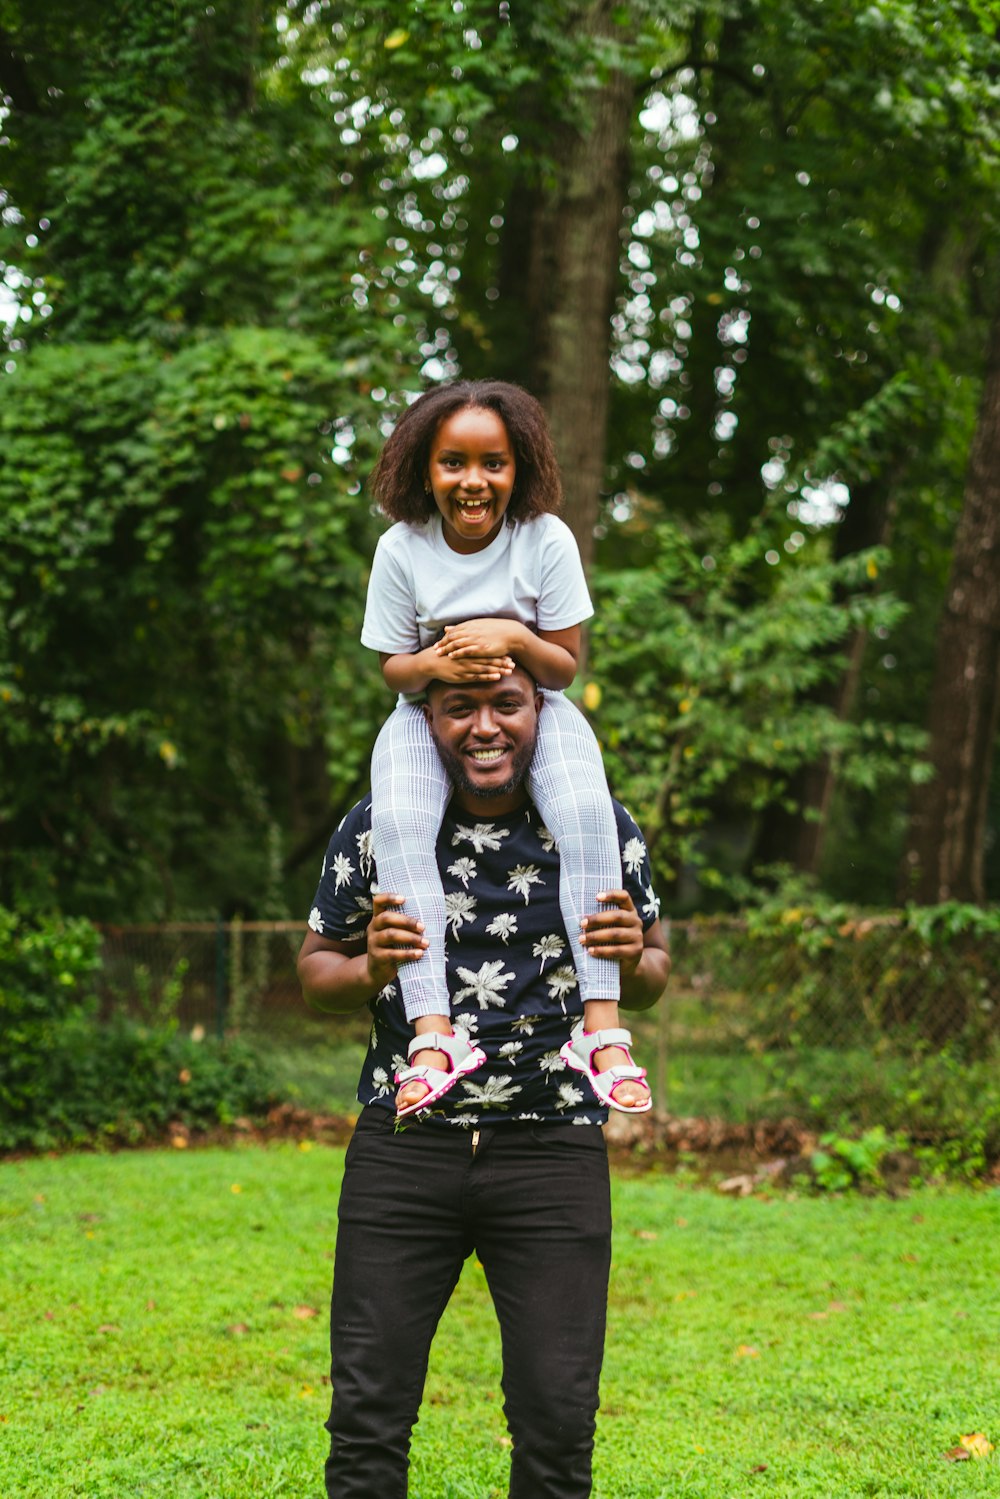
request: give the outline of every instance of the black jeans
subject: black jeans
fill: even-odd
[[[410,1438],[421,1400],[431,1339],[468,1255],[475,1251],[483,1266],[501,1326],[504,1407],[512,1440],[510,1499],[587,1499],[591,1492],[591,1464],[605,1328],[611,1228],[607,1158],[603,1134],[597,1127],[515,1122],[472,1131],[413,1126],[396,1133],[391,1113],[368,1107],[360,1117],[348,1153],[341,1196],[331,1315],[332,1401],[326,1480],[328,1499],[406,1499]]]

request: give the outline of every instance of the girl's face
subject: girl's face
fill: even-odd
[[[435,503],[442,516],[444,535],[449,547],[460,553],[473,553],[486,547],[499,532],[512,495],[516,474],[514,453],[505,424],[493,410],[466,407],[443,419],[432,440],[428,466],[428,478]]]

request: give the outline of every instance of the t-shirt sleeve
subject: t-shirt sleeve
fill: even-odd
[[[370,803],[359,803],[348,813],[330,839],[308,921],[309,927],[319,935],[334,941],[351,941],[363,935],[371,917],[375,873],[370,822]]]
[[[641,918],[644,932],[659,918],[660,902],[654,892],[652,872],[647,847],[641,832],[631,815],[619,802],[614,803],[622,861],[624,886],[630,895]]]
[[[420,649],[413,584],[403,550],[391,541],[392,532],[381,537],[376,547],[369,581],[361,639],[363,646],[388,654],[415,653]]]
[[[581,623],[594,614],[577,544],[568,526],[556,517],[545,517],[546,523],[543,543],[537,617],[537,627],[541,630],[562,630]]]

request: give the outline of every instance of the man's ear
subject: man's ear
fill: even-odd
[[[420,706],[426,722],[430,727],[432,720],[432,714],[430,706],[427,701],[422,701],[419,706]]]
[[[544,697],[542,693],[536,691],[534,699],[536,712],[536,716],[540,714],[544,703]]]

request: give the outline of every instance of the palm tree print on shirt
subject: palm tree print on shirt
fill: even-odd
[[[459,940],[461,925],[474,921],[477,903],[473,896],[463,891],[446,893],[445,898],[446,925],[450,927],[455,940]]]
[[[577,988],[578,982],[575,970],[571,964],[565,964],[551,971],[546,977],[546,982],[549,988],[550,997],[558,999],[564,1015],[567,1014],[565,999],[567,995]]]
[[[454,1032],[463,1032],[467,1040],[472,1041],[478,1031],[478,1018],[475,1014],[465,1013],[454,1017],[452,1022]]]
[[[485,928],[487,934],[498,937],[506,945],[512,935],[516,934],[518,928],[516,916],[511,913],[500,913]]]
[[[353,913],[347,916],[347,924],[352,925],[363,920],[367,923],[371,919],[373,912],[373,899],[367,896],[354,896],[355,905],[359,908]],[[374,894],[375,887],[371,886]]]
[[[339,890],[342,885],[349,885],[355,872],[354,866],[344,853],[336,853],[333,860],[333,869],[335,877],[335,892]]]
[[[583,1091],[567,1080],[558,1085],[558,1095],[556,1107],[561,1110],[572,1107],[583,1101],[584,1095]]]
[[[391,1090],[391,1083],[388,1074],[384,1068],[376,1066],[373,1070],[372,1076],[376,1087],[376,1097],[385,1097]]]
[[[361,873],[366,879],[370,876],[374,867],[374,857],[373,834],[370,828],[361,831],[356,836]]]
[[[475,879],[478,871],[476,863],[473,858],[466,856],[458,859],[448,867],[447,873],[459,880],[467,889],[470,880]]]
[[[565,942],[556,934],[548,934],[532,945],[532,955],[541,959],[539,971],[541,973],[547,959],[559,959],[565,949]]]
[[[646,846],[642,839],[634,837],[627,841],[622,851],[622,862],[626,871],[633,875],[637,875],[641,869],[646,858],[647,851]]]
[[[484,962],[476,973],[459,965],[457,972],[467,985],[454,996],[454,1002],[459,1003],[468,998],[475,998],[481,1009],[485,1010],[491,1005],[498,1008],[503,1008],[505,1000],[501,991],[516,977],[513,972],[503,973],[504,960],[490,961]]]
[[[458,1102],[457,1108],[479,1107],[507,1110],[514,1096],[522,1091],[521,1086],[515,1084],[511,1076],[491,1075],[483,1083],[463,1082],[462,1086],[467,1096]]]
[[[457,826],[451,840],[453,848],[464,842],[471,842],[475,852],[481,854],[486,850],[499,851],[501,847],[501,840],[510,836],[510,829],[497,829],[494,824],[480,822],[471,827],[464,825]]]
[[[544,885],[538,866],[533,864],[518,864],[508,872],[507,887],[513,892],[523,895],[525,904],[528,905],[531,885]]]

